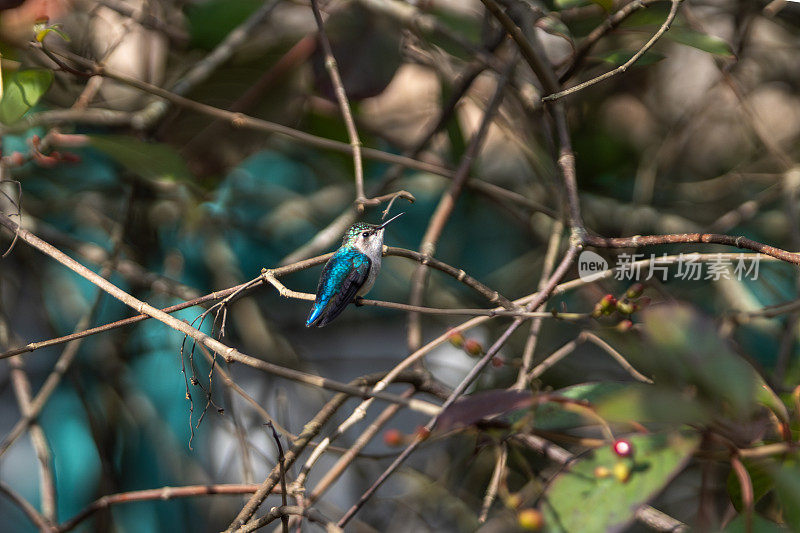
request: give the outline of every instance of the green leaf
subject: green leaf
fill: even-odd
[[[621,482],[612,476],[600,478],[595,475],[595,468],[599,466],[611,468],[620,460],[608,446],[595,450],[594,454],[575,463],[570,470],[557,476],[543,498],[544,502],[543,509],[549,531],[579,532],[620,530],[633,520],[636,509],[654,498],[673,477],[682,470],[699,442],[697,438],[673,434],[650,434],[631,437],[635,452],[631,473],[627,482]]]
[[[554,0],[554,7],[557,9],[568,9],[576,7],[580,7],[588,5],[591,2],[588,0]]]
[[[774,482],[770,474],[770,469],[763,462],[745,461],[744,464],[752,483],[754,504],[756,504],[768,493],[774,488]],[[741,487],[738,478],[732,469],[727,478],[727,489],[733,505],[737,511],[742,512],[743,506]]]
[[[534,412],[534,428],[545,430],[556,430],[580,427],[587,425],[587,417],[572,411],[565,410],[561,404],[551,402],[538,405]],[[616,382],[603,382],[599,383],[588,383],[571,386],[555,392],[560,396],[575,400],[584,400],[593,404],[618,392],[627,388],[628,384]],[[516,418],[521,418],[524,411]],[[588,421],[593,424],[597,422]],[[508,417],[514,421],[513,417]]]
[[[679,23],[674,23],[664,36],[673,41],[693,47],[722,57],[735,57],[730,45],[723,39],[694,30]],[[639,10],[630,16],[621,24],[621,28],[641,30],[651,34],[655,33],[667,17],[669,6],[665,1],[643,10]]]
[[[18,72],[8,77],[3,87],[3,95],[0,101],[0,123],[11,124],[20,119],[28,110],[34,106],[47,91],[53,79],[53,71],[36,69],[18,71]]]
[[[723,57],[731,58],[735,56],[734,52],[729,44],[721,38],[707,34],[702,33],[686,27],[680,26],[674,26],[664,35],[668,38],[676,42],[687,45],[706,52]]]
[[[626,50],[618,50],[605,53],[595,56],[600,60],[611,64],[616,67],[625,63],[631,59],[636,53],[636,51]],[[660,53],[652,51],[647,51],[636,61],[635,65],[640,66],[644,66],[656,63],[667,57]]]
[[[610,12],[612,10],[613,6],[613,0],[591,0],[592,2],[593,3],[598,5],[603,8],[606,12]]]
[[[105,153],[127,169],[145,179],[152,180],[169,180],[173,181],[184,180],[190,180],[192,176],[181,156],[172,148],[165,144],[144,142],[130,137],[119,135],[90,135],[90,145]]]
[[[629,421],[646,422],[657,422],[677,424],[697,424],[706,422],[712,419],[713,411],[706,405],[675,390],[649,385],[630,383],[622,390],[598,403],[596,408],[599,415],[610,422],[625,422]]]
[[[800,524],[800,469],[795,465],[781,465],[783,466],[770,468],[770,475],[775,485],[775,492],[783,510],[783,517],[787,524],[796,525]]]
[[[55,26],[45,28],[37,31],[35,37],[37,41],[41,43],[47,35],[52,32],[56,34],[60,37],[66,42],[70,42],[69,36],[58,28],[59,25],[53,25]]]
[[[644,350],[632,351],[630,355],[632,363],[654,377],[655,382],[662,386],[686,393],[714,409],[715,416],[730,416],[738,420],[748,420],[758,408],[756,401],[759,378],[754,369],[732,349],[719,335],[715,326],[711,321],[688,306],[676,305],[665,305],[646,309],[642,314],[642,329],[646,341]]]
[[[646,9],[641,9],[636,11],[625,19],[620,25],[621,28],[638,28],[645,29],[653,33],[662,25],[669,12],[669,2],[660,2],[651,5]],[[672,25],[673,30],[677,24]]]
[[[724,530],[724,533],[782,533],[789,530],[757,514],[753,516],[752,529],[747,529],[747,523],[746,516],[740,515],[730,522]]]
[[[227,0],[212,0],[210,1],[190,4],[187,8],[187,16],[192,46],[210,50],[220,43],[229,33],[245,20],[263,4],[262,0],[238,0],[234,2]]]
[[[466,41],[478,46],[481,42],[481,18],[449,9],[434,7],[430,12],[442,26],[449,28],[455,34],[460,36]],[[430,43],[440,47],[450,54],[458,58],[466,60],[471,57],[472,52],[464,47],[461,43],[455,41],[443,33],[435,31],[426,36]]]

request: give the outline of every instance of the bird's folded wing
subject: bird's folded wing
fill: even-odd
[[[319,319],[315,326],[322,327],[337,317],[354,298],[367,279],[372,261],[364,254],[354,251],[347,254],[345,260],[341,261],[328,272],[327,284],[331,287],[340,287],[330,298],[330,301],[325,309],[320,315]]]

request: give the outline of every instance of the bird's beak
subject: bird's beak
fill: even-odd
[[[380,225],[379,224],[378,229],[383,229],[390,223],[404,214],[404,212],[401,212],[388,220],[384,222]]]

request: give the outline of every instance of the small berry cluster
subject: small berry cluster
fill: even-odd
[[[398,447],[410,444],[412,435],[406,435],[397,429],[393,428],[385,430],[383,437],[384,442],[387,446],[394,447]],[[424,426],[419,426],[414,435],[420,440],[425,440],[430,437],[431,431]]]
[[[606,316],[611,316],[615,314],[619,314],[626,318],[619,322],[618,327],[621,331],[627,331],[633,324],[630,318],[633,313],[646,307],[650,302],[650,298],[641,296],[645,288],[640,282],[631,286],[622,297],[618,298],[611,294],[607,294],[596,303],[592,313],[592,317],[597,319]]]
[[[37,135],[32,135],[28,142],[30,148],[28,153],[15,151],[8,155],[3,157],[3,162],[10,167],[19,167],[30,161],[43,168],[51,168],[60,163],[77,163],[82,160],[77,154],[70,152],[63,152],[54,150],[44,153],[48,151],[47,147],[50,143],[42,139]],[[59,135],[62,137],[70,137],[65,135]]]
[[[604,478],[612,476],[622,483],[626,483],[630,477],[632,468],[633,446],[629,440],[625,439],[617,439],[612,444],[612,451],[619,458],[611,469],[605,466],[597,466],[594,470],[594,475],[598,478]]]
[[[462,333],[456,330],[451,332],[448,336],[448,340],[454,347],[462,349],[464,352],[473,357],[481,357],[486,353],[482,344],[477,340],[472,338],[468,339],[465,339]],[[492,358],[491,364],[496,368],[504,366],[504,362],[502,358],[496,356]]]

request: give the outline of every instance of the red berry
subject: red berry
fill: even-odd
[[[606,307],[608,307],[616,305],[617,301],[617,299],[611,294],[606,294],[601,300],[601,306]]]
[[[504,362],[502,358],[498,357],[493,357],[491,361],[492,366],[496,368],[500,368],[504,366]]]
[[[400,431],[396,429],[389,429],[384,432],[384,443],[389,446],[395,447],[403,445],[404,437]]]
[[[633,323],[630,319],[626,319],[619,322],[616,327],[617,331],[624,332],[628,331],[632,328],[633,324]]]
[[[617,439],[612,445],[612,449],[615,454],[620,457],[630,457],[633,453],[633,446],[631,442],[626,439]]]
[[[470,355],[476,357],[482,355],[484,352],[483,347],[480,342],[474,339],[467,339],[464,344],[464,350]]]

